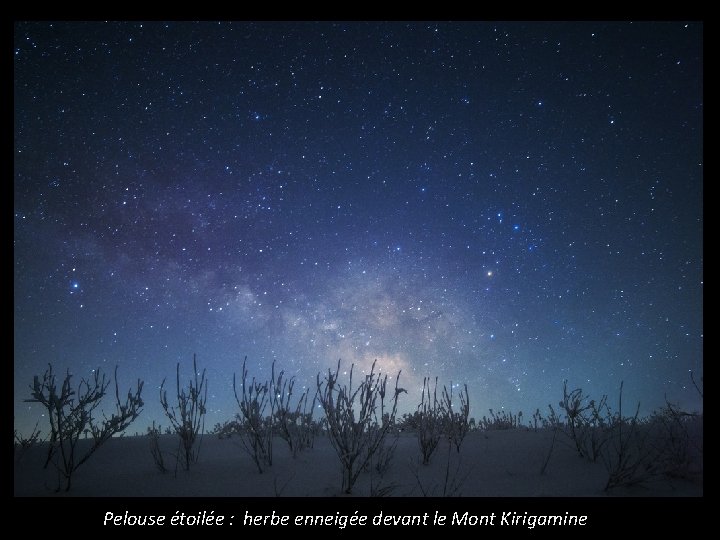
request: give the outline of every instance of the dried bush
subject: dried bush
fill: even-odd
[[[159,444],[159,440],[162,430],[160,425],[156,426],[153,420],[153,424],[147,428],[147,433],[150,440],[150,450],[152,457],[157,469],[162,473],[166,473],[168,470],[164,462],[164,457]]]
[[[274,361],[271,369],[270,394],[272,416],[271,420],[275,431],[286,441],[293,457],[296,457],[299,452],[306,448],[311,447],[314,441],[314,431],[312,423],[312,414],[316,402],[317,390],[308,411],[309,388],[301,394],[295,407],[290,406],[293,393],[295,381],[294,377],[286,379],[282,370],[275,378],[275,366]]]
[[[648,481],[661,472],[660,464],[657,459],[658,454],[648,443],[648,431],[643,429],[639,420],[640,403],[638,403],[635,414],[631,417],[623,417],[622,404],[623,383],[621,382],[620,389],[618,411],[613,417],[613,421],[609,428],[609,443],[602,453],[602,460],[608,473],[608,479],[604,489],[608,490],[618,486],[630,486]]]
[[[612,413],[607,404],[607,395],[603,395],[598,402],[582,394],[582,389],[578,388],[568,392],[567,381],[564,381],[563,398],[559,405],[566,413],[567,419],[568,435],[572,440],[579,455],[595,462],[601,454],[602,449],[610,439],[610,434],[617,419]]]
[[[176,459],[176,467],[180,463],[185,470],[189,470],[192,464],[198,461],[204,430],[204,420],[206,412],[207,390],[206,369],[199,376],[196,361],[196,355],[193,355],[193,376],[190,381],[187,390],[180,387],[180,364],[178,363],[176,369],[176,394],[177,406],[171,406],[168,400],[167,392],[164,388],[165,378],[160,386],[160,401],[164,411],[169,420],[174,432],[179,438],[179,444]]]
[[[587,402],[588,398],[582,394],[582,389],[578,388],[568,392],[567,385],[568,381],[564,380],[563,399],[559,404],[560,408],[565,411],[567,418],[567,425],[570,431],[570,436],[574,443],[577,451],[580,457],[585,457],[585,428],[589,421],[586,414],[591,408],[592,402]]]
[[[450,388],[444,386],[439,400],[437,394],[438,380],[436,376],[433,386],[429,377],[425,377],[423,381],[423,387],[421,395],[421,401],[413,415],[404,414],[401,424],[402,428],[416,432],[422,456],[422,463],[428,466],[440,440],[444,435],[453,444],[458,452],[467,433],[475,424],[475,420],[469,418],[469,396],[466,384],[458,393],[460,404],[454,403],[454,386],[451,382]]]
[[[533,431],[537,432],[539,428],[543,426],[543,416],[538,407],[533,415],[532,420],[533,421],[528,424],[529,428],[533,429]]]
[[[374,361],[369,375],[353,390],[354,365],[350,368],[349,385],[340,385],[338,381],[340,365],[339,360],[334,373],[329,369],[326,377],[321,381],[319,372],[317,376],[318,400],[324,411],[330,441],[340,460],[342,467],[342,490],[346,493],[350,493],[360,473],[382,444],[386,435],[395,422],[398,396],[405,390],[398,387],[400,372],[396,375],[394,393],[389,397],[386,411],[387,375],[383,376],[375,372],[376,361]]]
[[[313,447],[317,426],[312,418],[316,399],[311,400],[309,407],[309,388],[302,393],[294,407],[291,405],[295,384],[295,377],[286,378],[283,370],[276,375],[275,363],[272,364],[270,381],[261,383],[254,378],[249,380],[245,356],[241,374],[241,390],[239,394],[235,375],[233,381],[235,397],[241,412],[237,417],[236,425],[230,424],[222,428],[222,436],[228,436],[237,433],[245,450],[252,458],[261,474],[266,467],[272,466],[273,452],[273,436],[276,434],[286,441],[294,458],[304,448]]]
[[[415,433],[417,430],[419,423],[420,415],[418,411],[413,412],[415,413],[404,413],[401,418],[397,421],[397,425],[398,429],[402,432],[407,431]]]
[[[702,414],[683,411],[679,405],[671,403],[666,399],[665,406],[653,412],[652,416],[645,421],[643,428],[649,431],[649,439],[653,450],[657,455],[656,459],[663,474],[669,477],[691,479],[702,475]]]
[[[442,402],[437,397],[437,376],[434,385],[431,390],[430,377],[425,377],[423,383],[423,388],[421,396],[421,401],[413,418],[413,425],[416,430],[423,459],[422,460],[423,465],[429,465],[432,456],[436,449],[443,432],[443,423],[445,419],[445,413]]]
[[[496,414],[493,409],[489,409],[490,415],[490,419],[485,416],[478,422],[478,428],[485,431],[494,430],[500,430],[515,429],[521,427],[523,413],[521,411],[515,415],[509,412],[503,410]]]
[[[250,456],[258,469],[259,473],[263,472],[264,468],[272,465],[272,447],[274,407],[276,403],[276,399],[271,399],[271,386],[268,382],[260,383],[254,377],[248,382],[248,372],[246,366],[247,357],[245,357],[242,368],[241,379],[241,396],[238,392],[235,374],[233,376],[233,388],[235,397],[241,412],[237,417],[240,425],[238,432],[243,447]],[[270,414],[266,417],[266,410],[269,404],[271,408]]]
[[[217,435],[219,439],[228,439],[232,437],[232,435],[240,435],[242,428],[242,417],[237,413],[235,419],[216,424],[211,433]]]
[[[459,454],[462,442],[470,427],[469,420],[469,396],[466,384],[463,390],[458,393],[460,404],[457,412],[453,410],[453,385],[451,383],[449,392],[446,386],[443,388],[442,401],[443,403],[442,408],[444,415],[444,423],[446,434],[455,446]]]
[[[677,406],[666,402],[666,406],[659,411],[655,411],[651,417],[643,419],[639,417],[640,403],[632,416],[623,416],[623,385],[621,381],[617,413],[613,412],[607,404],[607,396],[603,395],[599,402],[589,399],[579,388],[568,392],[566,380],[560,407],[565,411],[567,420],[562,431],[572,442],[579,455],[593,462],[601,458],[608,474],[605,490],[620,486],[630,486],[648,482],[664,475],[677,476],[689,476],[697,453],[692,452],[687,420],[696,416],[682,411]],[[549,455],[543,467],[543,473],[549,459]]]
[[[48,368],[43,375],[42,380],[36,375],[31,386],[31,398],[24,401],[39,403],[43,405],[47,411],[50,427],[49,448],[45,468],[51,461],[59,472],[59,481],[56,491],[60,491],[64,482],[65,492],[70,490],[73,473],[103,444],[116,434],[121,434],[139,415],[144,404],[141,395],[143,382],[138,379],[136,391],[129,390],[124,403],[120,400],[117,379],[117,367],[115,371],[115,412],[108,417],[103,412],[101,420],[92,415],[106,395],[110,382],[99,370],[94,370],[92,379],[81,379],[76,391],[71,388],[72,377],[68,370],[59,391],[51,363]],[[80,455],[77,446],[82,434],[91,433],[92,441],[88,449]]]

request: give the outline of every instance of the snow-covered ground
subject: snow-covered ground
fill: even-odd
[[[422,465],[420,450],[416,436],[409,433],[400,434],[391,464],[382,477],[374,470],[363,472],[353,490],[353,495],[518,497],[703,496],[702,453],[697,451],[694,473],[688,478],[663,478],[641,485],[604,490],[608,475],[601,459],[594,463],[580,457],[566,437],[559,434],[544,474],[540,471],[551,447],[552,431],[522,429],[475,431],[468,434],[458,455],[454,448],[449,451],[447,442],[441,441],[429,466]],[[161,473],[154,464],[148,436],[112,438],[73,474],[72,490],[54,494],[58,475],[51,464],[46,471],[42,468],[47,446],[38,445],[15,457],[14,495],[19,496],[69,496],[114,497],[137,496],[170,497],[272,497],[277,496],[328,497],[342,495],[340,461],[326,436],[318,436],[313,447],[293,458],[283,440],[275,439],[273,465],[261,474],[235,437],[221,440],[215,435],[204,435],[198,462],[188,471]],[[177,437],[163,434],[159,442],[172,468],[174,461],[168,454],[177,449]],[[695,448],[702,448],[702,425],[694,431]]]

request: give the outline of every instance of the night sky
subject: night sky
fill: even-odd
[[[482,417],[491,408],[533,413],[561,400],[563,379],[598,398],[607,392],[614,407],[622,380],[625,398],[646,414],[669,398],[692,410],[702,407],[688,372],[703,373],[703,155],[702,24],[689,22],[485,23],[246,23],[207,22],[16,23],[14,38],[14,426],[27,434],[43,411],[25,402],[29,383],[51,363],[60,374],[69,368],[77,381],[98,367],[111,375],[117,365],[122,393],[139,377],[145,381],[145,411],[129,431],[143,431],[154,419],[165,425],[157,389],[166,376],[173,387],[177,361],[184,381],[190,379],[193,353],[209,378],[208,427],[237,413],[231,382],[247,355],[250,374],[269,378],[271,362],[297,377],[299,386],[314,385],[316,374],[338,363],[367,372],[373,360],[393,377],[402,368],[400,412],[415,410],[424,376],[439,377],[440,384],[468,384],[473,416]]]

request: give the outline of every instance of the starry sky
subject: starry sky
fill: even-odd
[[[402,369],[400,412],[415,410],[424,376],[438,377],[440,384],[468,384],[472,416],[481,417],[491,408],[531,413],[561,400],[563,381],[615,404],[621,380],[626,398],[648,413],[667,397],[695,410],[702,406],[688,374],[703,372],[703,146],[702,23],[693,22],[301,22],[17,22],[14,28],[14,426],[27,433],[43,413],[38,405],[24,403],[31,380],[51,363],[61,373],[69,368],[76,380],[99,368],[111,374],[117,365],[122,393],[139,377],[145,381],[145,411],[129,430],[142,432],[154,419],[165,425],[157,390],[165,376],[173,389],[176,363],[188,382],[194,352],[209,381],[207,427],[236,414],[231,380],[247,355],[249,374],[267,378],[273,361],[304,386],[313,386],[316,374],[338,363],[367,372],[373,360],[391,377]]]

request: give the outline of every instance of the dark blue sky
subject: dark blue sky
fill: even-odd
[[[701,407],[688,373],[702,374],[703,158],[702,23],[637,23],[290,23],[16,23],[14,41],[14,340],[16,427],[29,431],[42,411],[24,403],[32,378],[52,362],[59,373],[69,368],[77,380],[98,366],[109,373],[118,365],[122,388],[144,379],[146,410],[130,431],[141,430],[154,419],[164,424],[157,388],[180,361],[183,380],[190,377],[193,352],[209,373],[209,426],[236,414],[231,381],[247,354],[250,374],[266,378],[273,360],[305,386],[340,359],[367,371],[373,359],[411,392],[400,399],[403,412],[415,409],[423,376],[438,376],[441,384],[468,383],[473,415],[481,418],[488,408],[532,411],[560,401],[563,379],[597,397],[607,392],[613,405],[622,380],[627,398],[649,412],[667,397],[689,408]]]

